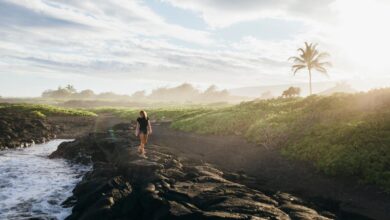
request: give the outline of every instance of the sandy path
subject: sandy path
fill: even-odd
[[[390,196],[380,192],[376,187],[360,186],[356,185],[353,180],[327,177],[319,173],[311,166],[307,164],[295,161],[290,161],[281,156],[278,152],[270,150],[248,143],[240,137],[234,136],[223,136],[201,135],[177,131],[170,129],[168,123],[154,124],[154,133],[150,139],[151,143],[168,147],[173,150],[176,154],[197,159],[217,165],[220,169],[235,170],[241,170],[252,176],[256,177],[259,189],[279,190],[293,193],[322,203],[329,208],[339,209],[343,212],[359,213],[374,219],[390,219]],[[357,217],[345,215],[346,219],[357,219]]]

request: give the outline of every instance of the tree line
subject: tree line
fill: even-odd
[[[56,90],[47,90],[42,93],[42,98],[64,100],[99,100],[122,101],[148,101],[171,102],[213,102],[228,101],[232,97],[227,90],[220,90],[214,85],[210,86],[204,91],[199,90],[192,85],[187,83],[184,83],[176,87],[168,88],[164,87],[155,89],[149,94],[144,91],[138,91],[130,95],[122,95],[111,92],[105,92],[97,94],[93,91],[89,89],[79,91],[72,85],[67,85],[64,87],[59,86]]]

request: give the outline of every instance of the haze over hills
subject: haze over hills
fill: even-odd
[[[51,89],[43,91],[41,97],[22,97],[18,98],[6,97],[0,98],[0,102],[20,103],[21,102],[30,103],[53,104],[70,107],[91,107],[106,106],[141,107],[153,106],[157,103],[165,105],[170,103],[191,104],[231,103],[232,104],[255,99],[267,99],[280,97],[284,91],[291,87],[295,87],[300,88],[300,92],[299,96],[307,96],[309,92],[307,83],[299,83],[268,86],[246,87],[220,90],[214,85],[209,86],[206,90],[200,90],[193,85],[188,83],[184,83],[174,87],[160,87],[155,89],[148,93],[143,90],[137,91],[132,94],[119,94],[112,92],[107,92],[97,93],[90,89],[79,90],[71,85],[63,87],[60,86],[56,89]],[[359,91],[346,82],[318,82],[313,84],[314,94],[321,95],[331,95],[335,93],[354,93]]]
[[[322,95],[329,95],[340,92],[347,93],[352,93],[362,91],[366,91],[371,90],[377,88],[385,88],[390,86],[387,82],[386,78],[381,79],[371,79],[359,80],[337,81],[313,82],[313,94]],[[277,97],[281,95],[283,91],[290,87],[299,87],[301,90],[300,96],[305,96],[309,95],[309,87],[307,83],[289,83],[291,84],[269,85],[263,86],[241,87],[228,90],[230,94],[237,96],[253,97],[259,97],[264,96],[268,98],[271,97]]]
[[[174,87],[163,87],[157,88],[148,93],[143,90],[137,91],[132,94],[119,94],[112,92],[107,92],[97,93],[90,89],[78,90],[72,85],[68,85],[64,87],[60,86],[56,89],[51,89],[43,91],[41,97],[29,98],[0,98],[0,102],[21,103],[21,102],[30,103],[52,104],[69,107],[90,107],[109,106],[132,107],[143,107],[160,105],[165,105],[170,103],[183,104],[191,104],[232,103],[237,103],[243,101],[250,100],[251,98],[232,95],[226,90],[220,90],[214,85],[209,86],[206,90],[200,90],[191,84],[187,83],[182,84]]]
[[[355,93],[359,91],[355,89],[352,86],[345,82],[340,82],[342,83],[337,83],[335,86],[325,90],[319,93],[319,95],[331,95],[335,93]]]
[[[269,93],[273,96],[271,97],[276,97],[281,95],[283,91],[292,86],[301,88],[301,95],[307,95],[308,93],[308,85],[304,83],[293,83],[291,84],[274,85],[268,86],[244,87],[227,90],[233,95],[241,96],[254,97],[260,97],[263,95],[261,94]],[[313,93],[317,93],[330,88],[330,87],[334,86],[335,82],[323,82],[319,83],[313,83]]]

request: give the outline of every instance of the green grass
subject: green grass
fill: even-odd
[[[177,129],[205,134],[241,135],[251,142],[270,148],[278,148],[287,157],[311,162],[319,169],[325,173],[331,175],[354,176],[363,182],[376,184],[390,191],[390,89],[383,89],[364,93],[351,95],[341,94],[328,97],[312,96],[307,98],[279,99],[260,101],[246,102],[236,106],[202,111],[192,114],[175,113],[182,116],[174,119],[172,127]]]
[[[148,115],[151,119],[161,121],[166,120],[173,121],[178,120],[196,115],[202,114],[202,113],[210,111],[217,108],[211,107],[166,107],[164,108],[158,108],[146,109]],[[139,109],[127,108],[98,108],[90,110],[98,114],[106,113],[110,113],[122,118],[130,120],[135,120],[139,115]]]
[[[97,114],[93,112],[85,110],[77,109],[73,109],[57,107],[49,105],[35,104],[16,104],[0,103],[0,109],[6,110],[10,112],[13,112],[25,114],[30,114],[38,117],[55,116],[76,116],[95,117],[98,115]]]

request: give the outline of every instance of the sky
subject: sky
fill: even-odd
[[[330,60],[333,64],[328,77],[314,72],[313,81],[358,81],[364,90],[375,86],[390,86],[390,64],[387,53],[390,49],[390,2],[385,0],[185,0],[48,0],[0,0],[0,96],[12,97],[25,96],[39,96],[42,91],[72,83],[78,90],[91,89],[97,92],[111,91],[122,94],[130,94],[139,90],[150,91],[158,87],[171,87],[185,82],[194,84],[197,88],[204,89],[213,83],[222,89],[255,86],[289,84],[309,81],[307,73],[303,71],[293,76],[288,58],[297,55],[297,48],[302,47],[305,41],[319,43],[318,49],[331,53]]]

